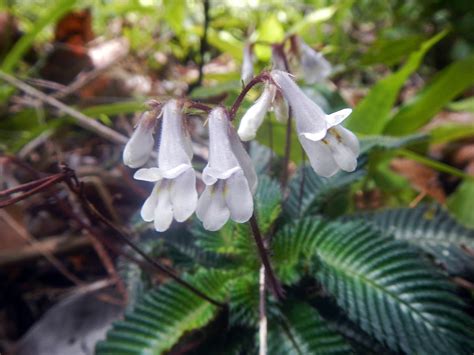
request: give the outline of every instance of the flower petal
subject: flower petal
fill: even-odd
[[[143,168],[136,171],[133,177],[137,180],[153,182],[159,181],[164,178],[163,177],[163,176],[160,169],[155,167],[151,168]]]
[[[192,169],[192,166],[189,164],[181,164],[179,165],[166,171],[162,171],[163,177],[167,179],[173,179],[180,175],[184,172],[188,170],[188,169]]]
[[[160,139],[158,151],[158,167],[164,172],[175,168],[180,165],[191,165],[190,161],[192,157],[192,152],[189,148],[190,144],[188,135],[185,130],[184,119],[182,112],[182,107],[177,100],[170,100],[163,106],[162,110],[163,114]]]
[[[355,170],[357,166],[357,155],[352,151],[350,147],[337,140],[332,134],[328,134],[327,140],[334,159],[340,168],[345,171],[351,172]]]
[[[204,228],[211,231],[219,230],[225,224],[229,218],[230,212],[225,203],[223,192],[223,187],[224,181],[220,180],[215,185],[207,186],[205,190],[198,200],[198,205],[196,211],[196,215],[203,223]]]
[[[276,120],[282,123],[286,123],[288,121],[289,113],[289,109],[287,101],[284,99],[282,95],[278,92],[275,97],[273,104],[273,107]]]
[[[148,160],[154,147],[153,128],[155,120],[149,112],[145,112],[142,116],[139,123],[125,147],[123,153],[123,158],[124,164],[132,168],[137,168],[143,166]]]
[[[252,194],[256,191],[258,180],[253,163],[249,155],[245,149],[243,145],[232,126],[229,132],[229,138],[231,147],[234,154],[237,159],[239,164],[243,171],[248,183],[250,189]]]
[[[301,66],[303,71],[304,79],[307,83],[312,84],[322,81],[330,75],[332,69],[330,63],[326,60],[322,54],[316,51],[301,40],[300,44],[301,48]]]
[[[155,209],[158,201],[159,189],[161,183],[157,182],[152,190],[151,194],[150,195],[145,201],[142,207],[140,212],[141,216],[144,221],[149,222],[153,221],[154,217]]]
[[[251,44],[247,43],[244,48],[242,67],[241,74],[241,79],[245,86],[252,79],[254,70],[253,66],[254,64],[254,57],[253,53],[252,46]]]
[[[312,167],[315,172],[319,175],[325,177],[329,177],[334,175],[339,169],[331,153],[331,151],[327,145],[320,141],[316,141],[309,140],[304,137],[300,136],[300,141],[310,161]]]
[[[271,75],[273,80],[277,84],[292,110],[293,116],[296,122],[296,127],[298,134],[302,135],[311,140],[315,140],[320,139],[325,136],[327,130],[326,115],[320,107],[308,97],[305,94],[292,79],[289,74],[278,70],[272,70]]]
[[[235,167],[225,171],[222,171],[214,168],[207,165],[204,169],[202,174],[202,178],[203,182],[207,185],[211,185],[215,184],[218,179],[226,179],[228,178],[236,172],[240,170],[242,170],[239,166],[235,166]]]
[[[336,126],[334,128],[341,139],[341,141],[344,145],[348,146],[355,155],[358,156],[360,152],[360,146],[359,141],[355,134],[353,133],[349,130],[341,126]]]
[[[345,120],[352,112],[352,109],[348,108],[347,108],[330,114],[326,115],[326,120],[328,124],[328,128],[333,127],[339,124]]]
[[[228,115],[223,107],[216,107],[210,112],[208,121],[209,129],[209,155],[208,166],[223,173],[239,166],[239,164],[232,150],[229,140],[229,132],[234,130],[229,121]]]
[[[167,230],[170,226],[173,219],[173,211],[170,199],[169,182],[168,180],[164,180],[161,184],[158,194],[158,199],[154,214],[154,226],[157,231],[162,232]]]
[[[252,215],[253,211],[253,200],[251,192],[249,188],[247,180],[242,172],[237,172],[228,179],[225,183],[224,195],[226,203],[230,211],[230,218],[238,223],[242,223],[248,221]]]
[[[196,184],[196,178],[194,170],[191,168],[186,171],[172,181],[170,193],[171,202],[173,207],[173,211],[174,217],[178,222],[182,222],[189,218],[196,209],[198,196],[197,197]]]
[[[261,95],[251,107],[247,111],[242,118],[239,125],[238,134],[241,139],[245,141],[253,140],[256,136],[257,131],[263,122],[265,116],[268,111],[275,96],[276,91],[276,87],[272,84],[267,84],[264,90]]]

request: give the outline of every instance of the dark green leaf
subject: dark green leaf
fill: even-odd
[[[162,354],[171,348],[186,332],[203,327],[214,318],[218,311],[218,307],[199,297],[187,289],[174,282],[170,282],[155,290],[149,291],[137,305],[134,310],[126,315],[124,320],[115,322],[112,328],[108,333],[105,341],[98,343],[95,354]],[[216,299],[224,299],[226,292],[226,285],[231,275],[222,272],[212,271],[206,271],[193,276],[189,276],[186,278],[198,288]]]
[[[396,101],[399,92],[411,74],[417,70],[424,56],[429,49],[446,35],[447,31],[443,31],[425,42],[422,43],[419,49],[411,54],[407,61],[401,69],[381,80],[372,88],[368,94],[357,106],[347,120],[347,128],[357,133],[372,134],[379,134],[383,132],[385,126],[389,119],[390,112]]]
[[[270,324],[268,336],[268,354],[277,355],[279,354],[284,355],[316,354],[320,355],[327,354],[339,354],[344,355],[353,353],[349,345],[338,332],[331,328],[327,322],[318,314],[316,310],[307,304],[293,301],[287,303],[283,310],[282,319],[278,319],[270,320]]]
[[[455,62],[439,73],[433,82],[398,111],[388,123],[385,129],[385,132],[392,135],[401,135],[413,132],[427,123],[448,103],[455,97],[474,84],[474,55],[465,58],[465,59]]]

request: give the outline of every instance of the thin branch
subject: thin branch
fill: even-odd
[[[265,269],[263,264],[260,269],[259,288],[259,355],[267,355],[267,327],[266,304],[266,296]]]
[[[49,96],[16,78],[0,70],[0,79],[21,90],[27,94],[48,104],[71,116],[76,122],[80,126],[95,133],[104,138],[115,143],[124,144],[128,141],[127,137],[106,126],[103,125],[94,119],[85,115],[79,111],[71,107],[66,105],[53,97]]]
[[[10,214],[3,210],[0,210],[0,217],[9,225],[17,231],[18,235],[29,243],[37,252],[45,257],[58,271],[61,274],[67,279],[76,285],[82,285],[85,283],[77,277],[71,272],[67,268],[60,260],[53,255],[50,251],[42,249],[38,244],[37,240],[24,229],[15,219],[10,216]]]
[[[251,88],[257,84],[265,81],[270,79],[268,72],[264,72],[259,75],[255,77],[246,85],[237,98],[234,102],[229,112],[229,119],[232,121],[235,117],[236,114],[246,95],[250,90]]]
[[[53,175],[52,177],[45,182],[39,185],[20,195],[9,199],[8,200],[0,201],[0,208],[3,208],[18,202],[22,200],[27,198],[32,195],[42,191],[52,186],[57,183],[61,182],[65,179],[65,175],[61,173],[59,174]]]
[[[116,226],[100,213],[90,201],[83,195],[82,185],[75,176],[73,171],[65,167],[65,171],[71,173],[71,179],[66,181],[70,190],[80,199],[87,212],[95,217],[115,232],[115,235],[132,249],[151,265],[171,278],[200,297],[219,307],[224,306],[224,304],[213,299],[186,281],[181,278],[169,268],[159,263],[149,256],[134,243],[129,238],[120,228]]]
[[[258,249],[259,255],[263,265],[264,265],[269,284],[274,295],[278,299],[284,298],[284,292],[281,285],[277,279],[272,268],[264,243],[255,215],[254,213],[249,221],[254,238]]]

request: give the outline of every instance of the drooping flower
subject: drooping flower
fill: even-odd
[[[249,43],[248,43],[244,46],[243,59],[241,73],[241,79],[245,86],[253,78],[254,70],[254,59],[255,61],[253,50],[253,45]]]
[[[239,125],[238,134],[242,141],[248,141],[254,139],[256,135],[258,129],[262,124],[266,114],[269,110],[274,100],[275,94],[277,89],[275,85],[271,83],[267,83],[261,95],[251,107],[247,111],[242,118]]]
[[[220,229],[229,218],[239,223],[248,222],[253,212],[253,197],[257,184],[257,177],[251,161],[229,120],[226,110],[221,107],[215,107],[209,115],[209,161],[203,172],[202,176],[206,187],[199,199],[196,214],[203,223],[205,229],[213,231]]]
[[[138,180],[155,182],[155,186],[141,209],[141,217],[148,222],[154,221],[156,231],[164,231],[168,229],[173,219],[182,222],[189,218],[196,208],[197,202],[196,179],[195,173],[191,164],[192,154],[190,139],[185,129],[181,105],[175,100],[170,100],[163,107],[162,127],[158,152],[158,167],[138,170],[133,177]]]
[[[281,71],[273,70],[271,74],[272,79],[278,86],[281,92],[291,107],[299,139],[306,153],[315,172],[322,176],[327,177],[334,175],[340,169],[347,171],[351,171],[355,170],[359,153],[359,142],[354,134],[340,125],[351,113],[352,109],[344,109],[328,115],[315,103],[310,99],[303,92],[292,79],[289,74]]]
[[[124,148],[123,157],[124,164],[132,168],[137,168],[143,166],[148,160],[152,152],[154,144],[153,132],[156,121],[156,113],[152,111],[145,111],[142,115],[131,137]]]
[[[330,63],[325,59],[323,55],[312,48],[300,39],[299,44],[301,67],[303,74],[303,78],[307,83],[312,84],[323,81],[331,74],[332,68]]]

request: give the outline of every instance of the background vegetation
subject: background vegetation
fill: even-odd
[[[0,336],[3,348],[24,353],[46,333],[31,331],[33,324],[41,325],[44,313],[71,296],[91,292],[109,305],[120,303],[116,316],[97,328],[100,338],[126,305],[130,314],[116,324],[97,348],[98,353],[254,353],[257,342],[259,261],[248,226],[229,223],[218,233],[206,233],[196,220],[159,235],[140,222],[137,212],[151,187],[131,180],[133,172],[121,164],[121,151],[136,118],[150,98],[185,95],[208,104],[232,104],[242,88],[240,68],[245,41],[255,42],[256,72],[270,68],[271,50],[265,43],[279,43],[289,34],[296,34],[325,55],[335,68],[330,80],[310,86],[299,80],[306,93],[328,112],[347,107],[355,108],[346,126],[357,134],[363,144],[358,171],[325,180],[311,172],[293,135],[288,190],[279,190],[286,126],[269,117],[249,149],[261,176],[256,200],[260,226],[265,235],[271,235],[271,259],[287,294],[283,303],[268,295],[267,312],[269,322],[268,353],[408,353],[471,354],[473,347],[472,319],[474,247],[474,2],[466,0],[254,1],[85,1],[61,0],[57,1],[5,1],[0,7],[0,182],[2,189],[0,255]],[[121,234],[226,307],[215,306],[153,270],[117,236]],[[196,170],[202,170],[207,156],[206,131],[198,117],[191,118]],[[7,202],[16,196],[7,190],[39,179],[50,184],[15,204]],[[66,163],[84,184],[81,191],[55,182],[68,180],[58,163]],[[257,98],[261,88],[252,89],[237,117]],[[87,207],[86,200],[113,225],[105,223]],[[85,347],[93,351],[97,337]]]

